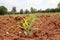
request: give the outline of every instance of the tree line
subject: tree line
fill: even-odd
[[[0,15],[9,14],[22,14],[35,13],[45,13],[56,12],[60,12],[60,3],[58,3],[57,8],[48,8],[44,10],[40,10],[42,9],[38,10],[35,8],[31,7],[30,10],[30,12],[27,8],[25,11],[22,9],[20,9],[20,12],[15,12],[17,11],[16,8],[17,7],[13,7],[11,11],[9,13],[8,10],[5,6],[0,6]]]

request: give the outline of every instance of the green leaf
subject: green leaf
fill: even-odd
[[[29,27],[33,26],[32,25],[32,22],[36,19],[34,18],[33,17],[30,21],[30,23]]]

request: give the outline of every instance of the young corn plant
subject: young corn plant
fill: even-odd
[[[24,19],[23,27],[21,27],[25,30],[24,31],[25,36],[28,36],[31,31],[30,29],[32,25],[32,22],[36,19],[33,17],[29,17],[26,19]],[[30,20],[30,24],[26,21]]]

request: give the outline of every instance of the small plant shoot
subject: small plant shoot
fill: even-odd
[[[25,36],[28,36],[31,31],[30,28],[31,27],[33,22],[35,19],[35,17],[29,17],[26,19],[24,19],[23,27]],[[26,22],[29,20],[30,20],[30,23]]]

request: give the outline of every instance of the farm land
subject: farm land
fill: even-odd
[[[23,14],[17,15],[19,14],[15,15],[14,14],[10,15],[4,15],[0,16],[0,40],[60,40],[60,13],[48,13],[50,14],[47,13],[43,14],[45,13],[38,14],[40,13],[36,14]]]

